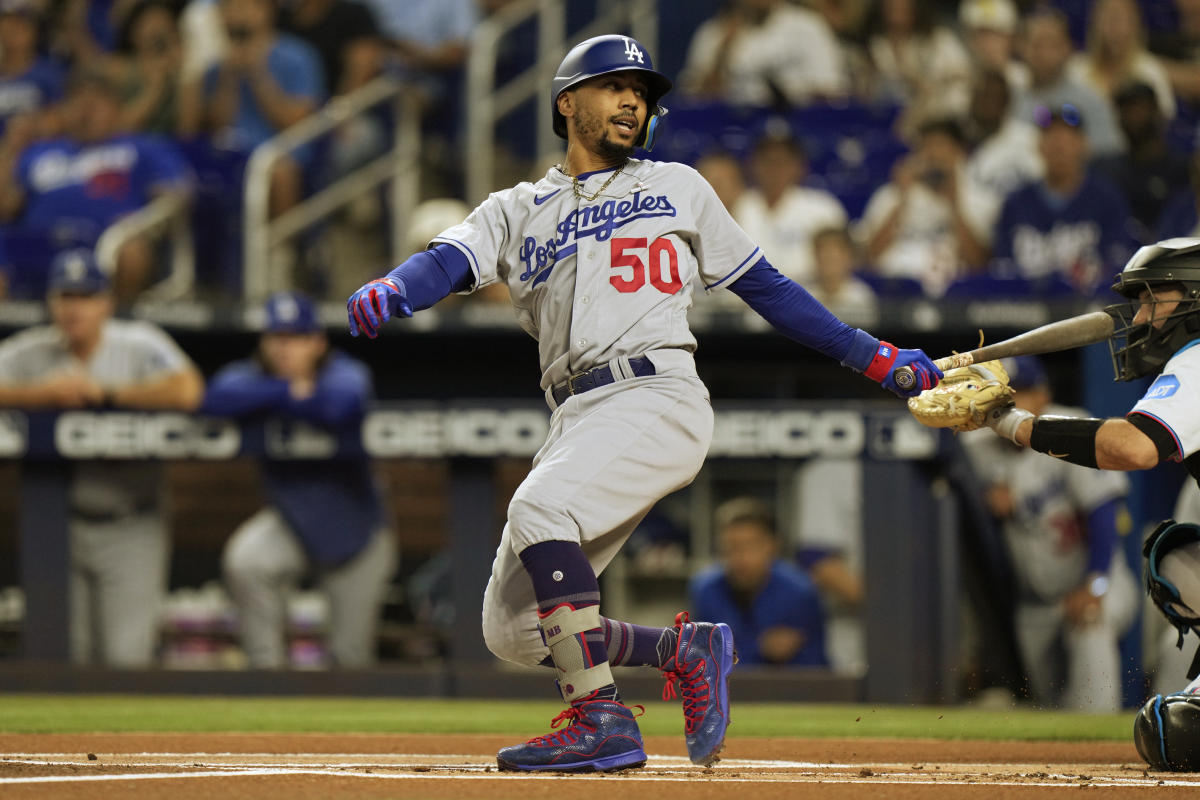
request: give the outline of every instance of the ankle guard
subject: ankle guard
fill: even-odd
[[[590,657],[587,643],[584,638],[585,632],[600,629],[602,624],[598,606],[594,605],[578,609],[564,603],[539,619],[539,626],[543,640],[549,649],[558,673],[558,684],[564,700],[570,703],[614,682],[608,661],[594,663]]]

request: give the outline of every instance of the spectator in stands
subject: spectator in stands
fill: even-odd
[[[1010,116],[1011,96],[1010,85],[1001,73],[994,70],[980,70],[973,81],[970,105],[964,127],[970,146],[970,153],[967,159],[967,175],[977,184],[988,189],[1000,200],[1020,186],[1043,176],[1043,166],[1037,147],[1039,132],[1033,122]]]
[[[100,74],[84,72],[75,78],[61,114],[69,135],[35,143],[18,152],[0,152],[0,165],[7,165],[11,178],[0,183],[0,219],[9,221],[19,230],[46,236],[54,245],[95,245],[103,231],[120,218],[160,198],[179,209],[186,204],[193,186],[192,172],[173,143],[157,137],[121,132],[121,106],[118,88]],[[128,304],[154,275],[155,262],[150,240],[145,236],[132,239],[118,252],[114,282],[118,302]]]
[[[851,457],[817,457],[805,461],[796,472],[794,486],[798,509],[793,536],[796,560],[815,583],[826,611],[826,647],[831,667],[838,673],[861,676],[867,668],[863,612],[865,589],[863,578],[864,549],[862,522],[863,491],[862,461]]]
[[[722,100],[730,105],[787,108],[845,95],[848,89],[848,74],[837,40],[823,18],[817,13],[791,4],[785,0],[731,0],[717,16],[701,25],[692,38],[680,82],[685,91],[697,96]]]
[[[959,7],[959,18],[967,51],[973,59],[976,70],[998,72],[1008,83],[1011,91],[1022,84],[1023,73],[1015,57],[1015,37],[1019,20],[1017,8],[1013,0],[964,0]]]
[[[473,0],[408,0],[400,4],[393,0],[363,0],[373,10],[386,45],[384,72],[396,75],[420,94],[424,121],[422,157],[427,173],[449,193],[458,193],[453,189],[460,181],[463,160],[453,143],[459,136],[466,98],[464,74],[472,36],[479,19],[479,9]]]
[[[982,266],[986,261],[997,204],[991,193],[973,183],[966,175],[965,136],[959,123],[941,118],[927,122],[919,129],[914,150],[894,167],[891,181],[878,189],[869,200],[859,226],[859,237],[865,246],[868,269],[885,277],[902,277],[918,280],[928,295],[940,296],[949,283],[962,273]]]
[[[1118,642],[1136,615],[1138,589],[1118,543],[1132,526],[1123,502],[1129,486],[1123,473],[1092,470],[1063,461],[1041,458],[1032,450],[1017,447],[997,437],[973,433],[959,437],[984,490],[986,505],[1002,527],[1017,583],[1016,634],[1035,703],[1098,712],[1115,712],[1121,708],[1122,672]],[[1055,407],[1045,371],[1035,356],[1005,360],[1017,407],[1036,413],[1087,415],[1082,409]]]
[[[241,640],[251,667],[277,669],[288,665],[286,595],[307,574],[313,574],[330,601],[329,644],[335,666],[361,668],[374,662],[377,622],[397,557],[397,546],[365,455],[336,462],[264,459],[261,470],[269,505],[240,526],[226,544],[222,559],[225,580],[239,613]],[[364,364],[331,349],[311,299],[296,293],[278,293],[266,301],[266,328],[254,357],[225,366],[213,377],[201,411],[260,423],[272,415],[288,425],[303,424],[356,441],[372,392],[370,372]]]
[[[1156,240],[1160,240],[1183,236],[1200,236],[1200,151],[1191,155],[1187,171],[1189,182],[1188,188],[1181,190],[1168,200],[1159,219]]]
[[[1091,9],[1085,53],[1076,54],[1068,63],[1067,72],[1076,80],[1091,87],[1100,96],[1111,100],[1118,89],[1127,83],[1137,81],[1148,85],[1153,89],[1164,118],[1170,119],[1175,116],[1176,106],[1167,72],[1157,57],[1150,53],[1145,47],[1145,31],[1140,10],[1135,0],[1098,0]]]
[[[949,29],[934,22],[932,3],[916,0],[877,0],[868,23],[868,50],[874,70],[877,98],[906,107],[904,129],[914,129],[921,121],[934,117],[960,116],[967,106],[971,60],[958,37]]]
[[[378,27],[370,9],[362,4],[348,0],[299,0],[284,8],[280,18],[280,30],[307,41],[320,55],[330,93],[335,96],[347,94],[360,88],[381,73],[384,41],[378,36]],[[386,123],[380,116],[385,111],[376,107],[369,113],[348,118],[331,133],[328,154],[318,182],[322,185],[334,181],[387,150]],[[377,203],[371,203],[373,196],[362,196],[358,208],[373,206],[372,230],[379,232]]]
[[[785,664],[827,667],[823,613],[815,587],[805,573],[779,557],[780,546],[773,516],[765,505],[751,498],[737,498],[722,505],[715,512],[716,547],[720,563],[694,576],[689,585],[690,609],[697,617],[730,624],[737,645],[740,662],[744,664]]]
[[[377,24],[370,8],[352,0],[297,0],[285,6],[280,15],[279,30],[307,41],[320,55],[327,86],[331,95],[345,94],[360,87],[379,74],[383,52]]]
[[[1069,104],[1057,108],[1038,108],[1035,120],[1041,129],[1040,150],[1045,166],[1045,178],[1011,193],[1003,203],[993,238],[993,261],[989,269],[1000,276],[1036,279],[1057,274],[1085,294],[1107,289],[1111,276],[1120,270],[1132,252],[1131,220],[1124,196],[1105,178],[1088,170],[1088,138],[1080,111]]]
[[[38,6],[31,0],[3,0],[0,4],[0,136],[6,133],[9,121],[17,117],[31,117],[27,136],[32,136],[40,126],[38,118],[49,106],[61,100],[65,86],[65,76],[60,66],[39,52],[39,27],[42,19]],[[28,144],[28,139],[20,144]]]
[[[219,0],[229,44],[223,59],[206,73],[201,86],[191,86],[182,96],[180,132],[185,136],[207,133],[220,147],[248,154],[257,146],[314,112],[324,100],[324,79],[318,54],[305,41],[277,32],[275,0]],[[308,147],[297,150],[277,164],[271,176],[270,209],[274,216],[296,205],[304,193],[304,168],[312,165],[316,153]]]
[[[812,240],[813,233],[820,228],[845,226],[849,219],[840,201],[827,190],[802,185],[808,176],[808,159],[800,142],[787,131],[768,131],[753,146],[749,163],[754,185],[739,196],[732,210],[735,220],[762,248],[765,255],[783,274],[808,287],[815,281]]]
[[[117,34],[117,50],[111,54],[97,55],[92,61],[122,93],[124,100],[119,124],[122,130],[174,135],[179,131],[179,113],[180,77],[183,60],[183,52],[175,7],[167,0],[137,0],[124,15]]]
[[[733,154],[725,150],[715,150],[704,155],[696,163],[695,168],[709,183],[726,209],[734,215],[738,202],[746,190],[746,186],[741,164]]]
[[[835,315],[851,324],[862,326],[875,324],[878,312],[877,298],[869,285],[853,274],[858,264],[856,248],[848,230],[844,225],[820,228],[812,234],[811,238],[814,272],[813,277],[806,285],[810,293]]]
[[[1139,227],[1137,237],[1146,244],[1158,241],[1159,220],[1168,199],[1188,187],[1189,158],[1169,149],[1167,141],[1167,127],[1154,91],[1148,84],[1137,82],[1122,86],[1114,96],[1121,128],[1127,143],[1127,153],[1097,160],[1096,169],[1112,181],[1129,203],[1131,212]]]
[[[1166,71],[1172,87],[1178,97],[1193,102],[1200,99],[1200,0],[1176,0],[1175,4],[1178,18],[1178,25],[1170,30],[1158,32],[1150,38],[1149,49],[1158,56],[1163,67]]]
[[[192,411],[200,404],[204,380],[188,358],[163,331],[149,323],[112,319],[114,305],[108,280],[87,249],[66,251],[53,260],[47,302],[52,324],[17,333],[0,343],[0,406],[33,409],[111,409]],[[70,593],[70,646],[72,661],[116,667],[146,667],[152,665],[158,638],[159,612],[167,590],[170,541],[164,518],[164,478],[160,463],[123,460],[75,463],[69,491]]]
[[[1019,119],[1033,120],[1034,109],[1039,106],[1054,108],[1068,103],[1074,106],[1088,122],[1088,136],[1092,155],[1097,157],[1122,152],[1123,143],[1110,102],[1090,87],[1070,75],[1067,66],[1074,52],[1067,19],[1061,10],[1040,6],[1027,17],[1020,38],[1022,54],[1028,69],[1028,79],[1016,96],[1011,113]]]

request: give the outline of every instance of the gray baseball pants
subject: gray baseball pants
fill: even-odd
[[[251,667],[273,669],[288,667],[286,597],[310,568],[309,560],[297,537],[277,509],[266,507],[237,528],[222,553],[224,578],[239,612],[242,644]],[[329,647],[337,667],[357,668],[368,666],[374,661],[377,626],[387,587],[398,561],[398,547],[393,532],[385,527],[376,531],[361,552],[345,564],[317,573],[318,588],[330,598]]]

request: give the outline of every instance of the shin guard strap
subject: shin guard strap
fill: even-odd
[[[558,675],[558,684],[564,700],[570,703],[614,682],[608,661],[594,662],[589,655],[588,644],[584,638],[587,632],[595,631],[602,636],[599,606],[589,606],[578,609],[564,603],[540,619],[539,625],[543,639],[550,650]]]

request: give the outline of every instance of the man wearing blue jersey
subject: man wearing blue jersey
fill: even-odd
[[[993,260],[989,270],[1005,276],[1019,276],[1035,280],[1055,275],[1065,279],[1086,295],[1107,288],[1107,281],[1127,260],[1135,247],[1128,204],[1117,188],[1101,175],[1090,173],[1087,166],[1089,150],[1085,119],[1077,107],[1066,104],[1055,107],[1037,107],[1032,118],[1041,130],[1039,147],[1045,167],[1044,179],[1016,190],[1005,199],[993,236]]]
[[[276,3],[272,0],[220,0],[220,9],[229,46],[222,60],[207,71],[200,86],[185,92],[181,109],[181,132],[185,134],[207,134],[223,149],[249,154],[254,148],[315,111],[325,99],[325,77],[317,51],[297,37],[279,33],[276,27]],[[277,163],[271,174],[270,209],[274,216],[297,204],[303,195],[303,169],[313,162],[315,149],[302,146]]]
[[[365,455],[337,461],[264,460],[261,475],[270,504],[236,529],[223,554],[223,573],[240,615],[242,642],[251,667],[280,668],[287,665],[286,632],[286,592],[311,572],[330,601],[329,646],[335,666],[364,668],[374,660],[376,626],[387,585],[395,568],[397,548]],[[302,423],[328,432],[351,431],[356,438],[372,393],[371,375],[364,364],[330,349],[311,300],[294,292],[274,294],[266,304],[267,325],[255,357],[227,365],[213,377],[201,411],[251,421],[276,417],[288,424]]]
[[[179,205],[186,203],[193,181],[190,169],[173,143],[157,137],[119,132],[120,99],[115,86],[97,75],[78,75],[62,110],[66,135],[33,143],[15,155],[0,153],[0,163],[8,155],[12,164],[12,180],[0,182],[0,220],[11,222],[16,230],[46,236],[53,244],[94,246],[103,231],[120,218],[141,208],[158,196],[166,196]],[[128,303],[153,276],[153,256],[149,241],[142,236],[127,243],[118,254],[113,288],[119,303]]]
[[[695,576],[688,587],[692,611],[700,618],[723,622],[729,625],[738,644],[740,661],[751,664],[784,664],[827,667],[824,616],[817,589],[809,577],[798,568],[779,557],[779,542],[773,516],[765,504],[752,498],[736,498],[721,505],[715,513],[716,547],[721,563]]]

